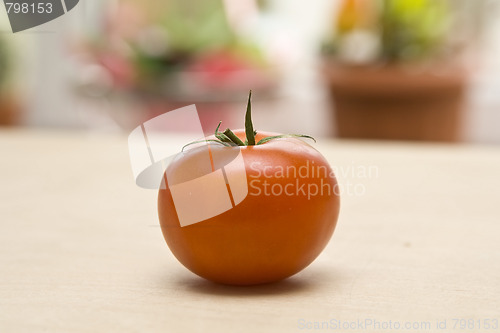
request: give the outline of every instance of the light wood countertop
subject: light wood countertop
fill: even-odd
[[[163,240],[156,214],[156,191],[138,188],[134,183],[130,166],[125,135],[17,130],[0,130],[0,332],[169,332],[285,332],[308,331],[365,332],[402,331],[409,324],[414,332],[499,332],[500,310],[500,147],[361,142],[320,140],[316,146],[337,170],[339,180],[345,187],[338,227],[328,247],[316,261],[298,275],[279,283],[254,287],[232,287],[213,284],[195,276],[176,261]],[[471,329],[460,329],[461,322],[453,319],[474,320]],[[394,328],[399,323],[401,329],[388,329],[389,322]],[[351,327],[334,329],[335,324]],[[311,329],[322,324],[324,329]]]

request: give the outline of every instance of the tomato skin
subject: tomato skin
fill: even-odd
[[[174,205],[172,195],[166,177],[167,187],[159,190],[158,205],[159,219],[164,238],[175,257],[186,267],[197,275],[215,282],[234,285],[249,285],[267,283],[284,279],[300,271],[310,264],[323,250],[332,236],[337,222],[340,205],[336,179],[330,166],[321,154],[305,142],[294,138],[272,140],[262,145],[240,147],[244,162],[244,169],[230,171],[246,173],[249,191],[244,200],[233,208],[221,214],[198,223],[181,227]],[[181,178],[193,173],[200,172],[202,176],[207,170],[196,170],[196,153],[192,158],[181,159],[172,163],[166,171]],[[293,183],[297,189],[298,180],[305,190],[310,183],[332,189],[319,195],[303,195],[303,191],[291,191]],[[313,166],[321,170],[320,176],[297,177],[291,171],[289,175],[278,174],[279,170],[297,170],[301,167],[311,169]],[[279,195],[265,195],[262,185],[264,181],[278,189],[288,185],[290,195],[283,194]],[[256,140],[269,136],[275,133],[258,133]],[[234,131],[238,137],[244,139],[244,131]],[[221,146],[216,149],[235,149]],[[197,203],[192,203],[195,210]]]

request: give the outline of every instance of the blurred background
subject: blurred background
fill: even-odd
[[[2,9],[0,21],[0,126],[36,127],[98,131],[128,132],[144,121],[169,110],[196,103],[205,133],[213,133],[219,120],[223,120],[223,127],[242,128],[247,92],[253,89],[254,123],[257,129],[288,133],[304,133],[319,137],[466,142],[500,144],[500,0],[322,0],[308,1],[262,0],[167,0],[163,1],[143,0],[85,0],[63,17],[30,30],[12,34],[6,14]],[[176,124],[165,124],[165,130],[188,131],[191,125],[180,119]]]

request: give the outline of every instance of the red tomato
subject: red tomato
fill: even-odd
[[[207,148],[194,148],[172,163],[167,170],[165,179],[167,186],[159,191],[158,208],[161,227],[166,241],[172,252],[181,263],[194,273],[209,280],[225,284],[244,285],[267,283],[283,279],[300,271],[310,264],[323,250],[334,232],[339,212],[340,200],[337,192],[337,182],[330,166],[323,156],[308,144],[298,138],[279,138],[260,145],[238,147],[210,146],[210,154],[213,164],[209,171],[203,161]],[[224,155],[228,150],[240,150],[245,164],[233,166],[226,173],[246,174],[248,193],[243,201],[225,212],[195,224],[181,227],[168,183],[192,180],[224,167],[228,162]],[[203,202],[192,202],[192,209],[202,209]],[[256,137],[256,141],[275,134],[259,133]],[[246,138],[243,130],[234,132],[241,139]]]

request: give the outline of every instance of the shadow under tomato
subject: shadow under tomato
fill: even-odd
[[[332,279],[334,282],[336,276],[335,272],[309,268],[306,272],[299,273],[289,278],[276,282],[266,284],[246,286],[237,286],[220,284],[203,279],[194,275],[178,277],[173,282],[176,288],[188,292],[202,294],[219,296],[238,297],[243,296],[247,297],[268,296],[285,294],[289,295],[294,294],[308,293],[320,288],[323,284],[327,282],[331,285]]]

